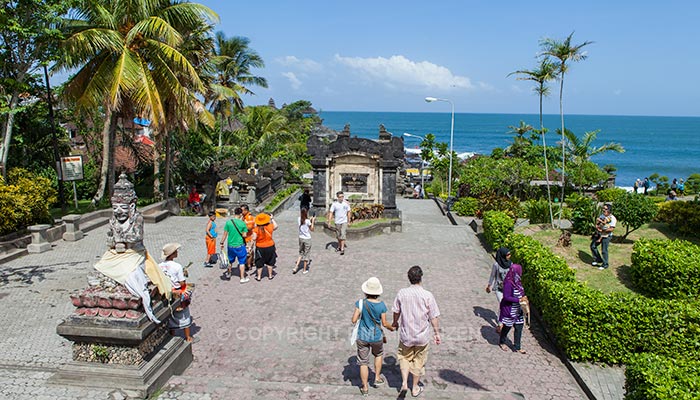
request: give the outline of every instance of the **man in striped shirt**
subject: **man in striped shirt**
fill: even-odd
[[[400,290],[397,294],[392,308],[393,314],[393,326],[398,328],[400,341],[397,357],[400,364],[402,379],[401,393],[405,393],[408,389],[408,379],[409,373],[413,376],[411,393],[415,397],[419,396],[424,388],[419,385],[421,376],[425,374],[425,364],[427,360],[428,350],[431,337],[429,329],[432,325],[434,342],[439,345],[441,342],[438,319],[440,312],[433,294],[422,287],[422,269],[418,266],[412,266],[407,273],[411,286]]]

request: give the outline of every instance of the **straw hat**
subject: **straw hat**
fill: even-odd
[[[372,277],[362,284],[362,290],[365,294],[372,295],[381,295],[383,292],[383,288],[378,278]]]
[[[265,213],[259,213],[255,218],[255,224],[260,226],[265,225],[270,223],[271,218],[269,214]]]
[[[181,248],[181,244],[177,243],[167,243],[162,249],[162,253],[161,255],[162,259],[166,259],[167,257],[171,255],[175,252],[180,248]]]

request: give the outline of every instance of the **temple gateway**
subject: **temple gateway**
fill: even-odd
[[[378,140],[350,137],[350,128],[347,124],[337,136],[326,136],[312,135],[307,142],[308,151],[312,158],[311,163],[313,170],[313,208],[316,212],[324,213],[333,201],[336,192],[343,191],[349,200],[383,205],[385,218],[398,218],[400,213],[396,206],[397,175],[404,159],[404,143],[402,137],[394,137],[385,129],[384,125],[380,125]]]

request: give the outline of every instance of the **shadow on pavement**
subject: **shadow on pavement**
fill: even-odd
[[[480,317],[486,321],[490,325],[495,328],[497,324],[498,318],[497,314],[492,310],[484,308],[476,305],[473,309],[474,315]]]
[[[46,275],[55,272],[60,269],[55,267],[73,267],[88,261],[77,261],[75,262],[69,262],[46,265],[33,265],[21,267],[7,268],[3,268],[0,272],[0,286],[8,284],[12,282],[17,282],[25,284],[32,284],[46,280]]]
[[[489,326],[483,325],[480,330],[482,337],[487,340],[488,343],[492,345],[498,345],[499,339],[499,334],[495,332],[495,327],[491,326]]]
[[[352,386],[359,387],[361,386],[361,381],[359,369],[358,360],[356,356],[351,356],[353,357],[348,358],[348,364],[344,368],[342,373],[343,375],[343,381],[347,382],[347,380],[351,382]]]
[[[452,383],[479,390],[488,390],[487,388],[474,381],[468,377],[456,371],[448,369],[443,369],[439,371],[439,377],[444,380]]]

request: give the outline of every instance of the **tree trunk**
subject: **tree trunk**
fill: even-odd
[[[559,200],[559,208],[558,217],[560,221],[560,227],[562,217],[564,197],[565,193],[565,128],[564,124],[563,101],[563,96],[564,74],[564,66],[562,63],[562,74],[560,84],[560,107],[561,129],[562,151],[562,166],[561,181],[562,187],[561,196]]]
[[[551,196],[549,174],[546,145],[545,133],[543,123],[543,99],[542,90],[540,90],[539,108],[540,128],[543,144],[543,149],[545,172],[547,193],[548,201],[548,205],[550,217],[550,224],[554,229],[553,218],[553,213],[551,200]]]
[[[9,104],[9,110],[3,126],[2,137],[2,141],[0,144],[0,172],[3,178],[6,178],[7,170],[7,164],[14,120],[14,112],[19,100],[18,92],[14,91]]]
[[[165,150],[166,154],[165,157],[165,161],[164,184],[164,198],[168,199],[170,196],[171,171],[172,154],[171,153],[171,141],[172,137],[170,132],[166,132],[165,145]]]
[[[113,150],[112,152],[113,143],[112,136],[113,126],[116,122],[116,115],[110,107],[106,107],[104,124],[103,122],[102,137],[103,141],[102,158],[100,173],[100,182],[97,191],[92,200],[92,205],[96,206],[103,198],[107,188],[111,194],[113,184],[109,182],[112,181],[112,175],[113,165],[112,160]]]
[[[154,178],[153,187],[153,198],[157,201],[162,200],[162,194],[160,190],[160,157],[161,153],[160,151],[160,147],[162,143],[162,134],[154,135],[155,140],[155,144],[153,148],[153,174]]]

